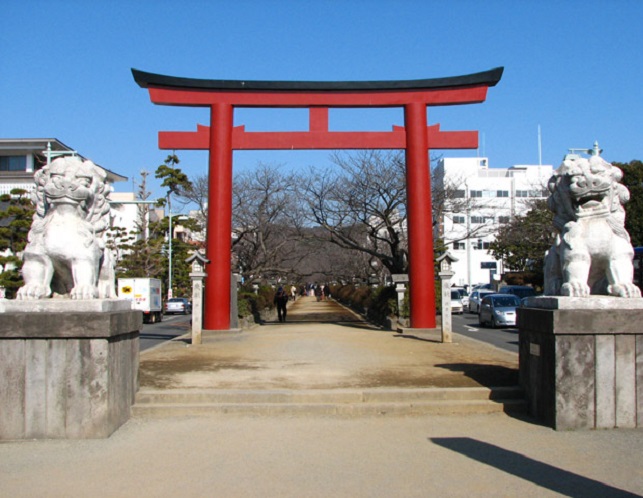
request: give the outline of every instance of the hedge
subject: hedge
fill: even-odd
[[[257,323],[261,320],[261,313],[267,309],[272,310],[274,307],[273,299],[275,291],[271,286],[260,286],[256,293],[252,290],[247,288],[242,288],[238,293],[238,317],[243,318],[252,315]]]

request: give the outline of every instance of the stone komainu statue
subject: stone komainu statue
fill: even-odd
[[[22,271],[25,285],[18,290],[17,299],[26,300],[46,298],[54,293],[75,299],[116,298],[113,263],[110,252],[105,245],[104,236],[110,225],[110,207],[107,198],[108,190],[105,171],[89,161],[84,161],[77,157],[60,157],[34,174],[37,187],[32,197],[37,207],[23,257],[24,262]]]
[[[557,234],[555,242],[545,256],[545,294],[581,297],[597,294],[625,297],[641,297],[641,292],[633,282],[633,250],[625,225],[625,211],[622,205],[629,200],[629,190],[619,182],[622,178],[622,171],[604,160],[598,154],[587,159],[574,156],[564,161],[551,178],[548,186],[551,194],[548,200],[549,208],[555,213],[554,224]]]

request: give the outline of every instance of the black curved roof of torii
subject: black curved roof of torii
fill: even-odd
[[[169,76],[145,72],[132,68],[131,71],[136,82],[141,88],[158,87],[168,87],[188,89],[218,90],[279,91],[388,91],[417,90],[476,86],[481,85],[494,86],[500,81],[505,67],[498,67],[487,71],[459,76],[413,80],[373,81],[283,81],[228,80],[199,79]]]

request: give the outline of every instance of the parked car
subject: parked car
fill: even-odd
[[[479,289],[481,290],[474,290],[469,297],[468,308],[468,313],[475,313],[475,314],[479,313],[481,300],[487,295],[495,293],[495,291],[491,290]]]
[[[481,302],[479,316],[479,321],[481,326],[489,325],[494,328],[501,326],[508,326],[512,327],[516,325],[516,310],[520,305],[520,298],[514,295],[508,294],[491,294],[484,297]]]
[[[174,314],[179,313],[184,315],[192,312],[192,305],[188,298],[171,298],[166,301],[165,306],[165,314]]]
[[[536,292],[534,288],[529,286],[513,285],[507,285],[509,286],[504,286],[499,289],[498,293],[508,294],[512,294],[517,296],[520,298],[535,296]]]
[[[465,288],[461,287],[452,287],[452,290],[457,290],[460,296],[460,299],[463,306],[463,309],[468,307],[469,297],[467,293]]]
[[[461,298],[460,293],[454,288],[451,292],[451,314],[463,314],[464,309]]]

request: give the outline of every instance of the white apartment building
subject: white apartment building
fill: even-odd
[[[14,139],[0,138],[0,194],[9,194],[11,190],[17,188],[31,191],[35,188],[34,173],[46,164],[63,155],[74,155],[85,159],[82,155],[55,138],[26,138]],[[107,175],[107,181],[112,184],[115,182],[126,181],[127,178],[104,168]]]
[[[548,197],[547,182],[553,173],[552,165],[517,165],[507,168],[490,168],[488,158],[474,157],[470,158],[441,158],[434,172],[434,200],[436,222],[434,235],[443,239],[449,251],[459,260],[453,264],[454,275],[452,282],[457,286],[482,284],[497,281],[505,270],[501,261],[495,260],[488,250],[500,225],[509,221],[514,216],[524,213],[530,209],[530,200]]]

